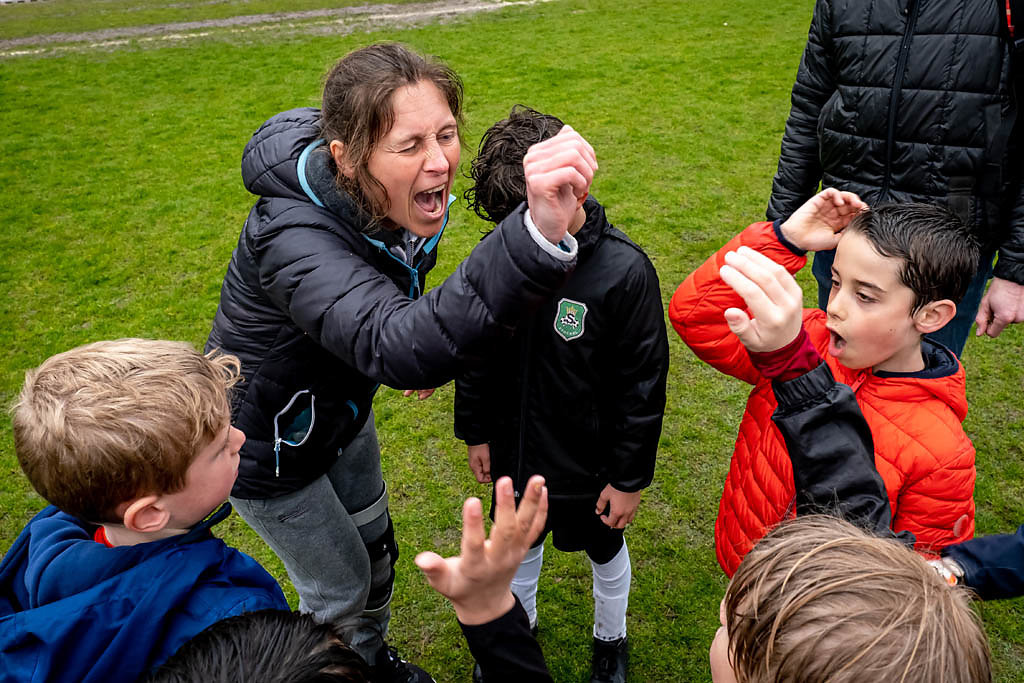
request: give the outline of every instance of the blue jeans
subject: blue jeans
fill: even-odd
[[[389,560],[371,561],[366,544],[381,537],[388,527],[387,500],[381,471],[379,447],[372,412],[365,426],[343,450],[330,470],[304,488],[286,495],[270,499],[230,499],[236,510],[281,559],[300,598],[299,611],[312,613],[318,622],[333,621],[340,625],[347,641],[363,658],[372,663],[386,636],[390,613],[390,583],[393,579]],[[387,600],[375,609],[367,611],[367,599],[372,588],[386,584]]]
[[[941,329],[926,336],[931,340],[948,348],[956,354],[958,358],[961,356],[989,280],[992,276],[995,253],[990,252],[983,255],[978,269],[957,309],[955,317]],[[828,299],[831,288],[831,272],[835,251],[814,252],[812,271],[818,284],[818,305],[821,310],[827,310]]]

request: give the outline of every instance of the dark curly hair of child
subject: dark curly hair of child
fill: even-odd
[[[557,117],[541,113],[526,106],[517,104],[512,109],[508,117],[492,125],[485,133],[481,141],[478,153],[471,165],[469,176],[474,182],[472,187],[465,191],[464,197],[470,209],[486,221],[498,223],[514,211],[526,198],[526,187],[522,161],[529,147],[557,134],[565,124]]]

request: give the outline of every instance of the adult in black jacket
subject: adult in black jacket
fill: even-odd
[[[547,482],[551,503],[546,531],[552,531],[554,546],[563,551],[586,551],[593,567],[595,606],[593,657],[594,681],[626,681],[626,615],[632,566],[622,530],[633,519],[643,490],[651,484],[662,423],[669,356],[660,287],[655,269],[642,250],[608,222],[603,207],[591,196],[582,202],[569,231],[578,241],[578,266],[568,280],[505,344],[497,346],[484,364],[456,380],[455,431],[467,444],[470,465],[480,483],[511,476],[517,491],[523,491],[528,477],[541,473]],[[488,128],[470,170],[475,185],[466,193],[473,208],[485,220],[499,222],[520,203],[526,192],[521,160],[530,146],[557,133],[563,125],[558,118],[517,105],[507,117]],[[535,626],[537,619],[536,594],[543,555],[543,534],[527,555],[511,586]],[[482,239],[483,245],[497,236],[493,232]]]
[[[376,667],[377,680],[426,680],[424,673],[406,667],[385,645],[396,549],[370,404],[379,384],[405,389],[432,387],[451,379],[465,362],[511,331],[520,317],[560,286],[575,262],[576,242],[565,233],[579,196],[586,195],[596,163],[589,145],[571,129],[535,149],[525,163],[530,186],[529,208],[521,207],[440,286],[423,295],[424,276],[434,264],[458,157],[462,91],[458,77],[448,68],[397,45],[374,45],[351,53],[336,64],[325,82],[323,110],[297,109],[275,115],[257,131],[243,153],[242,172],[247,189],[260,196],[247,219],[223,283],[220,303],[208,344],[239,356],[245,381],[232,407],[236,425],[247,434],[232,500],[242,516],[280,556],[300,597],[300,610],[341,623],[353,647]]]
[[[792,95],[792,109],[787,122],[767,214],[769,219],[786,218],[822,186],[855,192],[870,205],[885,201],[918,201],[948,206],[972,226],[984,249],[977,276],[959,307],[956,319],[932,337],[960,354],[977,313],[978,331],[996,337],[1008,323],[1024,321],[1024,188],[1020,185],[1022,126],[1013,127],[1017,114],[1012,91],[1014,76],[1004,0],[907,0],[875,2],[864,0],[818,0]],[[830,289],[832,252],[820,252],[814,260],[813,271],[819,283],[819,306],[825,310]],[[995,279],[978,311],[996,249]]]

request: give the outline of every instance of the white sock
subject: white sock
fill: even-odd
[[[518,597],[528,616],[531,628],[535,627],[537,623],[537,615],[536,596],[540,573],[543,561],[543,544],[531,549],[526,554],[511,582],[511,590]]]
[[[631,579],[631,565],[627,546],[623,540],[623,546],[613,559],[603,565],[592,562],[594,605],[594,638],[604,641],[613,641],[626,637],[626,615]]]

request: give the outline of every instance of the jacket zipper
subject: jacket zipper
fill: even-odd
[[[526,324],[525,332],[522,345],[523,351],[521,355],[522,361],[520,381],[520,389],[519,444],[517,451],[516,476],[514,482],[514,497],[518,501],[522,494],[525,482],[523,482],[525,437],[526,425],[526,411],[528,390],[529,364],[530,355],[529,351],[532,334],[533,324],[531,322]]]
[[[901,44],[896,67],[895,78],[890,94],[886,143],[885,170],[881,194],[881,200],[888,200],[891,177],[891,169],[898,104],[901,98],[902,83],[908,57],[910,44],[916,24],[919,4],[916,0],[909,0],[906,11],[908,15]]]

